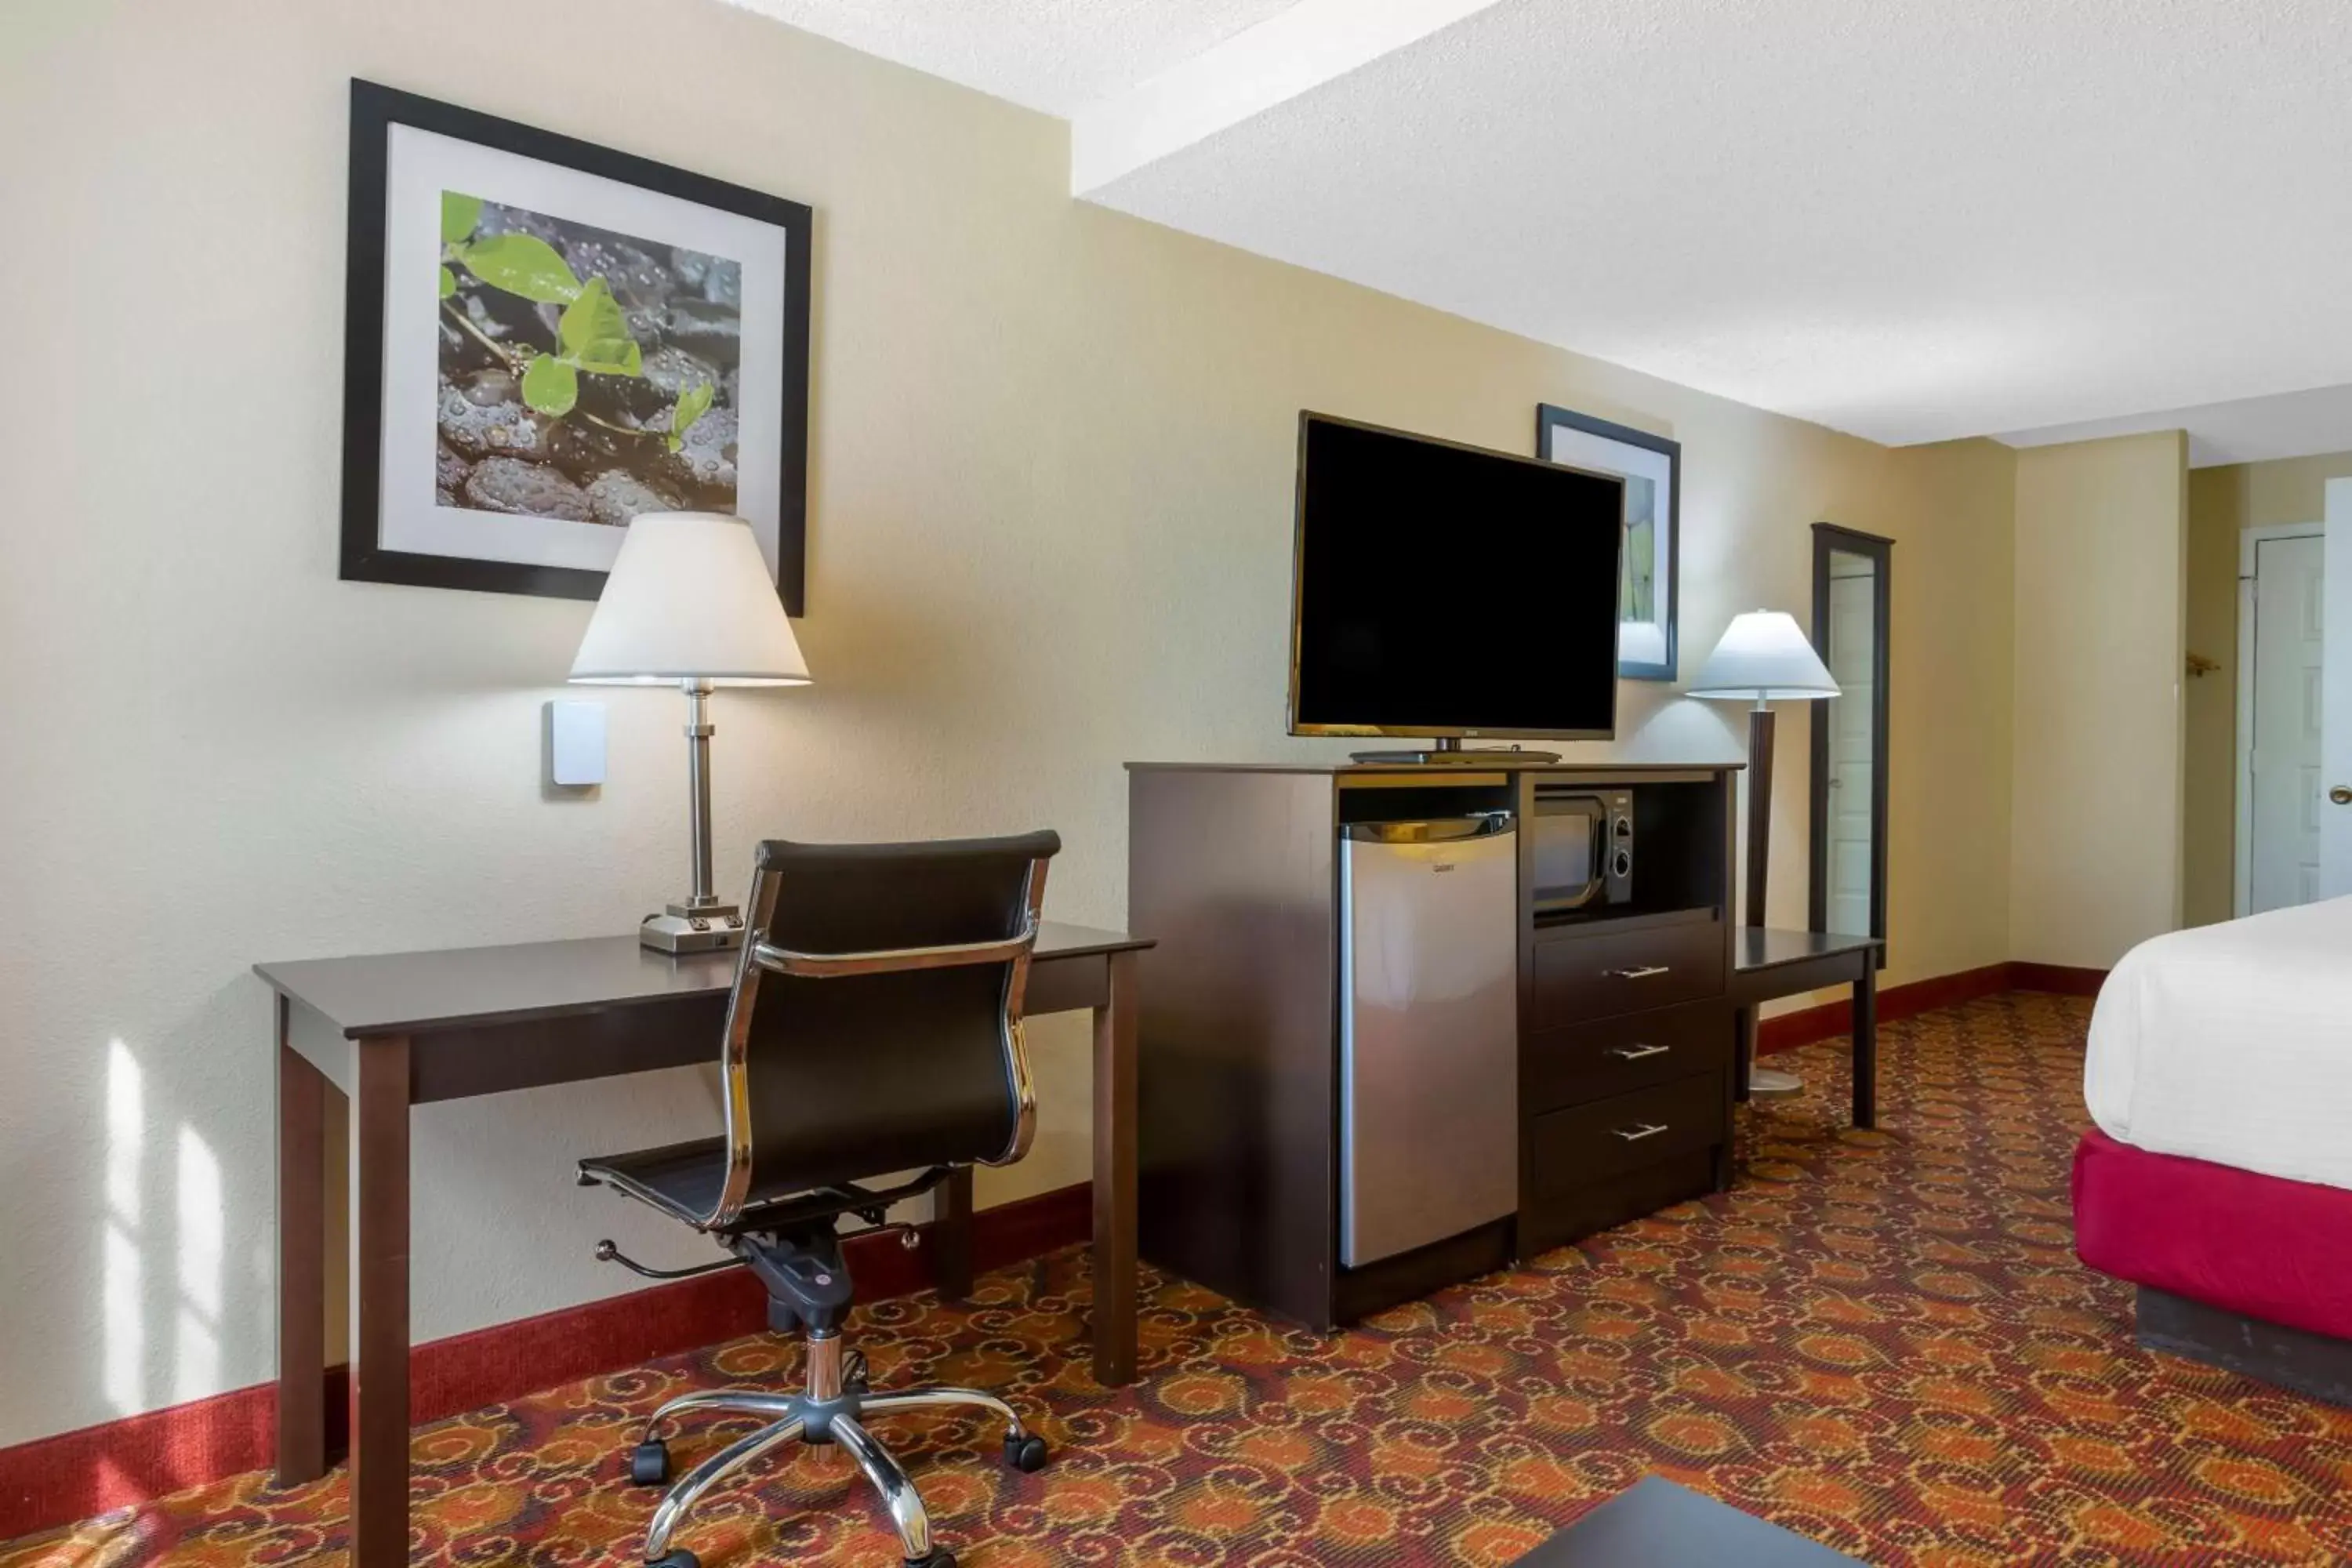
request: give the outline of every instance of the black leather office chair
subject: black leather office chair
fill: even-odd
[[[865,1429],[866,1417],[935,1406],[979,1406],[1003,1419],[1005,1462],[1027,1472],[1043,1467],[1046,1449],[1001,1398],[950,1386],[880,1394],[867,1389],[862,1356],[845,1356],[840,1326],[852,1297],[836,1221],[849,1215],[882,1229],[888,1205],[933,1188],[957,1167],[1021,1159],[1034,1134],[1034,1100],[1021,1026],[1024,992],[1055,833],[1013,837],[896,845],[817,846],[772,841],[761,845],[721,1052],[726,1129],[723,1136],[580,1162],[581,1182],[609,1186],[715,1237],[735,1258],[709,1268],[750,1267],[769,1290],[771,1325],[806,1331],[806,1379],[799,1394],[719,1389],[674,1398],[653,1415],[629,1463],[632,1479],[650,1486],[670,1479],[664,1427],[688,1412],[752,1413],[773,1423],[710,1456],[672,1487],[654,1514],[643,1554],[653,1568],[699,1568],[693,1553],[668,1546],[684,1513],[717,1482],[785,1442],[834,1443],[846,1449],[889,1510],[910,1568],[953,1568],[953,1554],[933,1543],[922,1500],[901,1467]],[[856,1184],[909,1169],[921,1173],[884,1189]],[[662,1278],[619,1255],[607,1240],[597,1253]]]

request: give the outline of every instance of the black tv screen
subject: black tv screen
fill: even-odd
[[[1603,739],[1614,735],[1622,485],[1616,478],[1307,414],[1302,415],[1297,523],[1290,729],[1296,734]]]

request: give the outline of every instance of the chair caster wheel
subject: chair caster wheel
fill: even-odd
[[[956,1568],[956,1559],[952,1552],[942,1548],[937,1549],[925,1557],[903,1559],[906,1568]]]
[[[668,1453],[665,1442],[656,1438],[642,1442],[631,1450],[628,1460],[628,1473],[632,1484],[649,1487],[667,1484],[671,1475]],[[696,1568],[690,1554],[675,1552],[650,1564],[648,1568]]]
[[[699,1559],[690,1551],[678,1548],[647,1563],[645,1568],[700,1568]]]
[[[1034,1473],[1042,1469],[1047,1462],[1047,1448],[1044,1439],[1033,1434],[1024,1434],[1017,1436],[1008,1436],[1004,1444],[1004,1458],[1007,1466],[1025,1473]]]

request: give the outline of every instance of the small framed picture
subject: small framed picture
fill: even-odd
[[[1680,445],[1675,440],[1544,404],[1538,409],[1538,455],[1545,459],[1616,475],[1624,480],[1625,507],[1618,671],[1622,678],[1672,681],[1676,678],[1676,633]]]
[[[799,203],[357,79],[352,81],[341,577],[357,580],[589,599],[598,595],[629,521],[643,512],[707,510],[751,521],[789,614],[803,613],[810,321],[811,210]]]

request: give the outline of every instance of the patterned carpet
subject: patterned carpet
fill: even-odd
[[[1813,1091],[1769,1109],[1752,1128],[1738,1189],[1410,1306],[1329,1341],[1265,1320],[1177,1279],[1148,1279],[1142,1384],[1111,1394],[1091,1383],[1084,1352],[1085,1259],[1073,1251],[986,1278],[968,1306],[909,1298],[863,1310],[854,1331],[882,1384],[950,1380],[1009,1392],[1057,1448],[1056,1463],[1036,1478],[1000,1470],[994,1434],[964,1418],[881,1423],[925,1491],[940,1538],[971,1568],[1076,1563],[1479,1564],[1505,1563],[1643,1474],[1659,1471],[1875,1564],[2342,1563],[2352,1561],[2352,1415],[2132,1348],[2127,1291],[2082,1270],[2070,1256],[2066,1159],[2080,1122],[2081,1001],[2013,994],[1890,1026],[1883,1033],[1885,1131],[1842,1131],[1843,1057],[1828,1047],[1798,1057]],[[798,1355],[784,1341],[759,1336],[442,1423],[416,1436],[417,1561],[467,1564],[631,1565],[654,1498],[616,1480],[635,1416],[682,1388],[729,1382],[792,1383]],[[329,1563],[343,1561],[340,1479],[278,1493],[255,1474],[3,1549],[0,1568]],[[895,1564],[896,1542],[837,1450],[795,1448],[749,1488],[714,1493],[681,1538],[709,1563]],[[734,1427],[707,1426],[675,1449],[689,1461]]]

